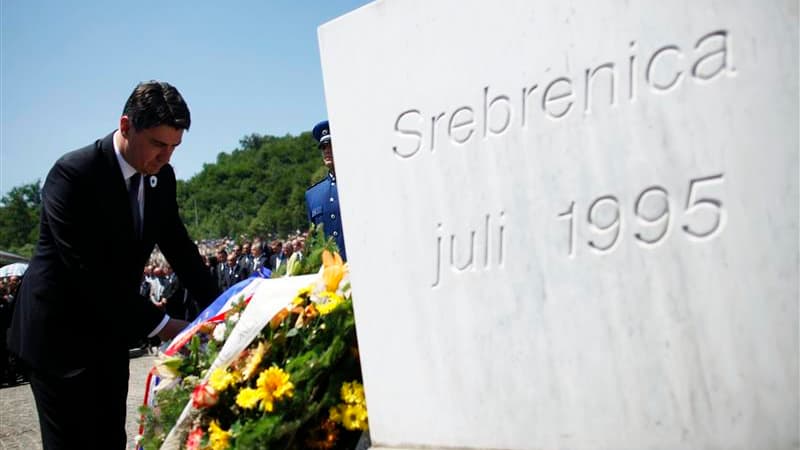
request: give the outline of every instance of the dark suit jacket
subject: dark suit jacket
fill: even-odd
[[[165,165],[152,182],[150,176],[143,177],[145,197],[142,240],[136,237],[125,182],[114,152],[113,133],[91,145],[69,153],[60,158],[50,171],[42,189],[42,207],[39,242],[21,287],[12,322],[9,348],[35,368],[67,370],[87,367],[88,362],[102,358],[104,351],[116,352],[148,334],[160,323],[164,314],[139,292],[143,267],[156,243],[185,285],[203,305],[215,299],[216,290],[196,247],[189,237],[178,213],[175,175],[171,166]]]
[[[237,264],[226,267],[223,272],[223,279],[224,289],[227,289],[231,286],[247,278],[249,276],[245,271],[245,269]]]
[[[263,254],[254,259],[255,263],[251,262],[250,271],[252,273],[258,270],[262,267],[266,267],[269,268],[269,257]]]

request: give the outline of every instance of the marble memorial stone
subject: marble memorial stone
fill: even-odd
[[[375,2],[321,26],[319,36],[326,97],[331,125],[373,446],[390,448],[597,449],[771,449],[799,447],[798,422],[798,5],[795,0],[675,0],[478,1],[386,0]]]

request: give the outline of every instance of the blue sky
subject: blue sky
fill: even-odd
[[[154,79],[168,81],[180,90],[192,111],[192,125],[171,160],[179,178],[186,179],[200,171],[204,163],[214,163],[218,153],[236,149],[241,137],[254,133],[283,136],[308,131],[326,115],[316,27],[369,2],[365,0],[308,1],[141,1],[133,2],[0,0],[0,195],[5,195],[11,188],[43,178],[56,159],[65,152],[87,145],[115,129],[125,101],[138,81]]]

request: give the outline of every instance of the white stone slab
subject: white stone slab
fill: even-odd
[[[796,0],[546,1],[380,0],[320,27],[319,34],[327,104],[332,127],[343,222],[351,266],[357,322],[373,444],[382,447],[713,449],[798,448],[798,8]]]

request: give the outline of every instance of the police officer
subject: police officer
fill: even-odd
[[[316,225],[323,224],[325,235],[329,237],[333,237],[338,247],[343,260],[347,260],[339,207],[339,200],[337,190],[332,145],[329,123],[327,120],[317,124],[312,130],[312,134],[322,152],[323,162],[329,171],[328,176],[308,189],[305,194],[308,216],[308,220]]]

